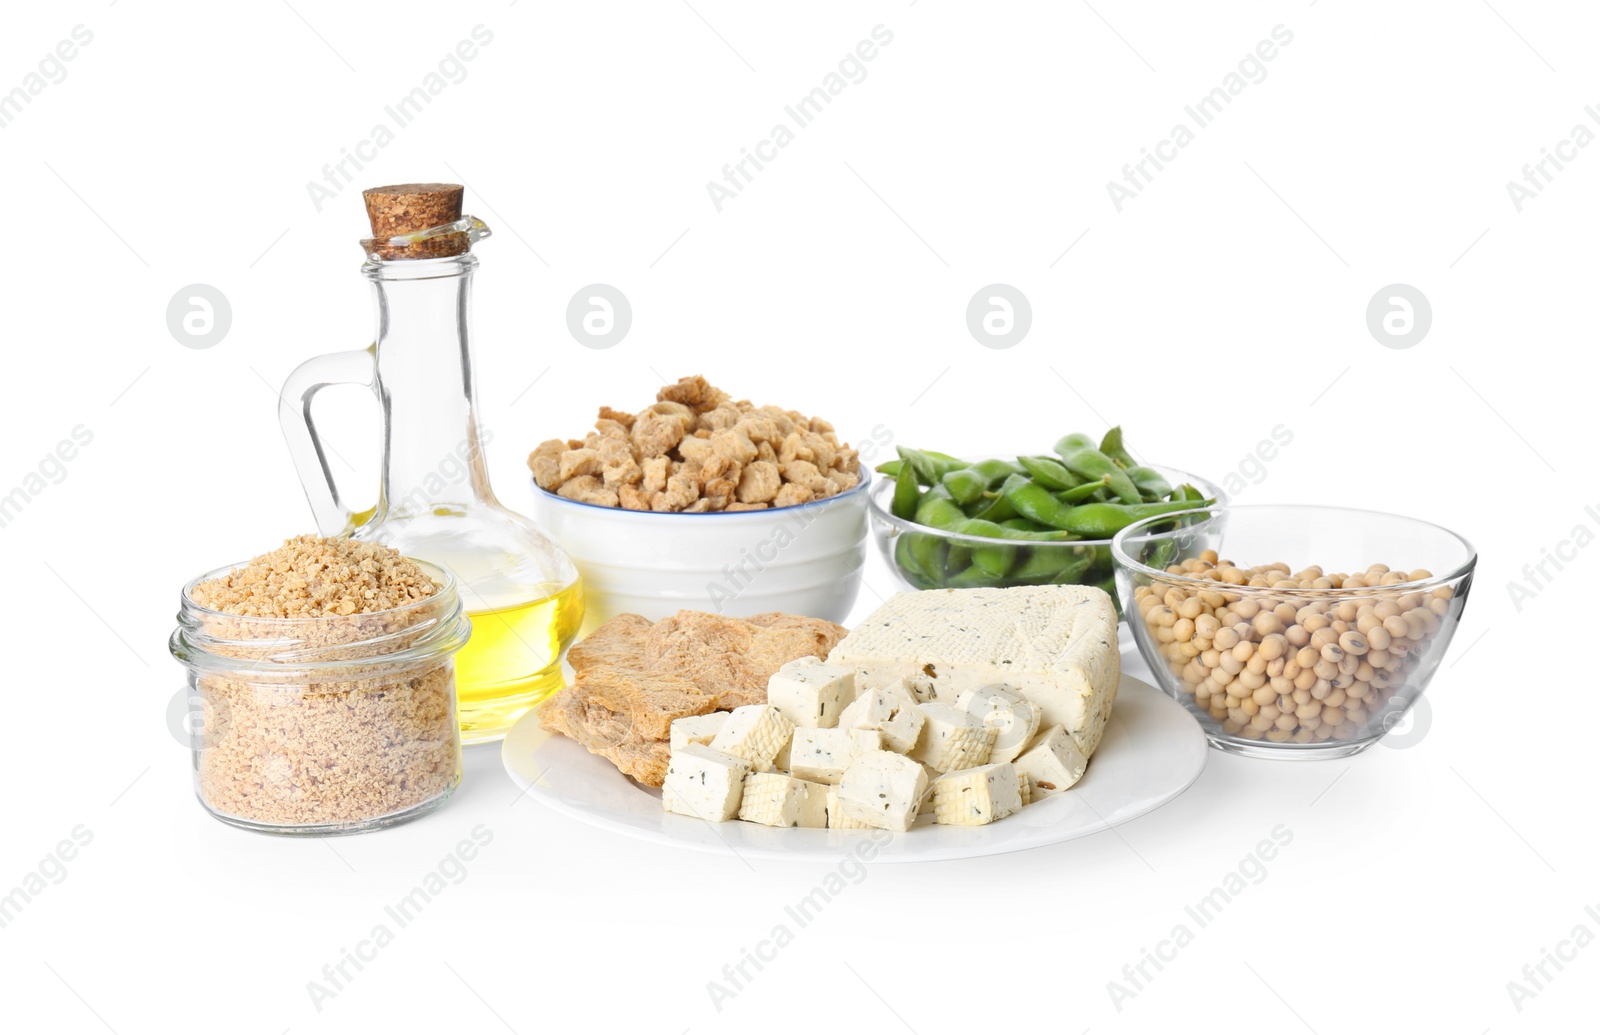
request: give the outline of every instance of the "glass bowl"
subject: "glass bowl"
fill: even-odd
[[[958,534],[937,529],[893,516],[890,507],[896,480],[879,477],[868,494],[874,540],[887,565],[902,585],[913,590],[1053,584],[1092,585],[1103,589],[1118,603],[1109,539],[1062,542],[1022,542]],[[1173,486],[1189,483],[1221,505],[1227,501],[1220,487],[1194,474],[1151,464]]]
[[[1353,755],[1375,743],[1397,724],[1432,679],[1459,625],[1478,556],[1469,542],[1453,532],[1421,520],[1375,512],[1324,506],[1243,506],[1192,511],[1131,525],[1113,539],[1111,551],[1137,646],[1165,692],[1190,709],[1218,749],[1258,757],[1319,759]],[[1390,571],[1382,562],[1409,566]]]

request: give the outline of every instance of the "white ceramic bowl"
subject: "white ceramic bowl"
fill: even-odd
[[[740,617],[773,611],[843,622],[856,601],[866,557],[870,471],[863,466],[861,484],[837,496],[793,507],[752,512],[688,514],[633,511],[571,501],[533,486],[532,519],[571,556],[582,576],[586,600],[586,629],[621,613],[636,613],[654,621],[686,608]]]

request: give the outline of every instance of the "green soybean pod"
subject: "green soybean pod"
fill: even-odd
[[[976,548],[972,554],[972,566],[990,578],[999,579],[1005,577],[1010,570],[1016,558],[1017,548],[1005,545]]]
[[[1059,583],[1074,583],[1088,568],[1093,555],[1087,550],[1045,546],[1034,548],[1029,557],[1012,570],[1011,577],[1019,579],[1039,579]]]
[[[973,519],[951,530],[966,535],[1017,541],[1038,541],[1059,542],[1076,540],[1077,536],[1065,531],[1047,528],[1041,531],[1021,530],[1009,528],[1004,525],[978,519]]]
[[[1110,481],[1109,476],[1103,476],[1100,480],[1087,482],[1068,490],[1056,493],[1055,498],[1066,505],[1075,505],[1095,499],[1100,491],[1109,487]]]
[[[1090,539],[1108,539],[1129,525],[1145,519],[1192,508],[1188,500],[1180,503],[1168,502],[1128,505],[1105,503],[1090,503],[1070,508],[1059,526]],[[1215,501],[1201,501],[1208,506]]]
[[[981,499],[988,486],[987,480],[972,468],[965,468],[944,473],[940,482],[950,493],[957,504],[964,507]]]
[[[1027,479],[1007,481],[1004,492],[1006,497],[1021,516],[1054,528],[1065,528],[1065,522],[1073,508],[1061,503],[1045,488]]]
[[[907,577],[915,577],[926,578],[926,574],[922,569],[914,548],[915,540],[924,535],[920,533],[906,533],[899,535],[896,539],[894,554],[896,564]]]
[[[1017,462],[1026,473],[1037,483],[1053,490],[1067,490],[1082,484],[1084,480],[1071,472],[1060,461],[1050,457],[1034,456],[1019,456]]]
[[[896,447],[902,460],[913,468],[920,482],[930,486],[938,485],[944,474],[968,466],[964,461],[906,447]]]
[[[1095,440],[1089,436],[1081,433],[1076,433],[1063,436],[1053,447],[1058,456],[1065,457],[1086,448],[1091,449],[1096,448]]]
[[[944,580],[943,588],[978,588],[997,587],[1002,584],[1002,580],[988,575],[974,565],[965,570]]]
[[[1125,503],[1135,504],[1143,501],[1141,494],[1124,470],[1114,461],[1096,448],[1085,448],[1063,457],[1064,464],[1077,475],[1090,480],[1109,477],[1108,487]]]
[[[898,459],[886,461],[873,469],[878,473],[893,478],[897,477],[905,466],[904,462]]]
[[[976,462],[969,469],[977,473],[984,478],[987,488],[996,488],[1010,475],[1023,473],[1023,468],[1016,463],[1006,460],[997,458]]]
[[[891,513],[896,517],[905,520],[914,520],[920,499],[920,488],[914,473],[909,466],[903,466],[898,472],[895,479],[895,486],[891,506]]]
[[[919,502],[914,519],[916,523],[935,528],[948,530],[966,521],[967,517],[947,490],[939,485],[923,494]]]
[[[991,498],[986,495],[985,500],[975,505],[971,516],[976,519],[1000,522],[1017,518],[1017,513],[1009,501],[1000,493]]]
[[[1138,465],[1125,448],[1122,429],[1120,425],[1112,428],[1106,433],[1101,442],[1099,448],[1101,452],[1126,469],[1130,469]]]
[[[912,533],[916,537],[913,541],[911,549],[918,568],[931,580],[937,581],[944,572],[948,553],[948,543],[942,537],[923,533]]]
[[[1154,502],[1170,495],[1174,489],[1166,478],[1153,469],[1145,466],[1132,466],[1127,469],[1127,473],[1144,498],[1146,502]]]

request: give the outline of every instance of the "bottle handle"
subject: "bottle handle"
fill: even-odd
[[[295,467],[320,532],[329,536],[350,532],[362,522],[343,502],[329,466],[324,445],[312,418],[311,408],[314,397],[322,389],[331,385],[361,384],[377,393],[375,346],[364,349],[323,355],[305,361],[289,375],[279,396],[279,419]]]

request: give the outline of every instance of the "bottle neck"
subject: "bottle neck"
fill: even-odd
[[[471,331],[471,282],[477,261],[468,254],[449,259],[369,262],[364,271],[373,282],[378,320],[376,345],[378,390],[386,436],[378,514],[388,520],[412,518],[445,510],[461,513],[476,503],[494,503],[485,467],[476,409]]]

